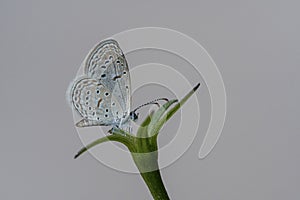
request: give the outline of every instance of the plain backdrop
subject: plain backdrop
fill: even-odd
[[[224,80],[228,102],[226,123],[221,138],[211,154],[203,160],[198,160],[198,153],[203,137],[204,131],[200,131],[193,144],[185,154],[172,165],[161,171],[168,191],[172,199],[191,199],[266,200],[299,199],[300,172],[299,117],[300,113],[299,72],[300,50],[299,46],[300,24],[299,3],[295,1],[262,0],[244,1],[233,0],[191,1],[67,1],[61,0],[43,1],[0,0],[0,56],[1,60],[0,77],[1,106],[0,125],[0,199],[6,200],[19,199],[38,200],[63,199],[68,200],[91,199],[152,199],[140,176],[118,172],[105,166],[88,154],[77,160],[73,159],[74,154],[82,145],[75,128],[71,110],[65,100],[65,92],[70,82],[75,76],[82,61],[90,49],[102,39],[127,29],[148,26],[155,26],[174,29],[189,35],[203,45],[217,64]],[[198,98],[203,99],[203,119],[206,123],[209,104],[206,88],[204,84]],[[148,52],[142,55],[136,54],[127,57],[133,63]],[[139,90],[136,95],[142,97],[144,92]]]

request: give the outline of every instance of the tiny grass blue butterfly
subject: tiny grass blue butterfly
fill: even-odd
[[[70,96],[71,106],[84,118],[75,124],[77,127],[98,126],[110,126],[117,127],[124,126],[128,127],[129,119],[136,119],[137,117],[134,113],[130,114],[131,100],[131,90],[129,69],[124,55],[117,42],[113,39],[109,39],[101,42],[92,49],[84,61],[84,75],[78,78],[71,84]]]
[[[138,107],[134,111],[130,112],[131,106],[131,90],[130,75],[127,62],[123,53],[117,42],[112,39],[108,39],[101,42],[92,49],[87,56],[84,62],[84,75],[76,79],[71,85],[70,91],[67,94],[70,100],[72,107],[84,118],[75,124],[78,127],[101,126],[112,126],[112,128],[120,128],[124,130],[130,130],[130,120],[135,121],[139,118],[135,112],[140,108],[146,105],[153,104],[159,105],[156,101],[163,100],[168,101],[168,99],[164,98],[157,99]]]

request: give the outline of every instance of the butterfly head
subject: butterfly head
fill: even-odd
[[[130,119],[135,122],[136,120],[137,122],[138,118],[139,113],[135,113],[135,111],[131,111],[133,112],[130,112]]]

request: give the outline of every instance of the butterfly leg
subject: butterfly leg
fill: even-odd
[[[114,126],[107,132],[111,134],[118,133],[120,129],[119,128],[117,125]]]
[[[108,133],[113,134],[119,134],[123,135],[127,134],[123,131],[125,130],[123,130],[117,125],[113,126],[108,132]]]
[[[126,131],[129,133],[132,133],[133,130],[132,127],[129,126],[129,128],[128,126]]]

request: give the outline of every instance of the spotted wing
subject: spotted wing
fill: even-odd
[[[115,40],[109,39],[101,42],[92,49],[89,53],[85,60],[84,71],[87,76],[90,77],[97,79],[101,79],[103,74],[112,63],[113,61],[117,61],[118,58],[123,56],[122,50],[120,48],[118,44]]]
[[[98,80],[107,90],[111,92],[112,96],[111,100],[111,111],[116,121],[120,120],[121,121],[129,115],[131,99],[130,75],[126,59],[123,53],[118,44],[115,40],[110,39],[100,42],[89,54],[85,62],[85,72],[87,76]]]
[[[81,77],[74,82],[70,92],[71,94],[71,100],[72,104],[75,109],[84,119],[79,122],[80,123],[75,124],[80,127],[89,126],[96,126],[98,125],[103,126],[107,126],[111,125],[115,123],[115,118],[112,113],[111,108],[110,110],[112,99],[112,95],[108,88],[107,88],[100,83],[99,80],[87,77]]]

